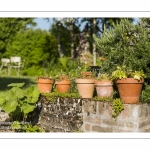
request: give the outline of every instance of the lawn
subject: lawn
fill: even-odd
[[[36,84],[36,77],[21,76],[0,76],[0,92],[6,91],[10,89],[9,88],[7,85],[11,83],[23,83],[24,82],[25,83],[24,88],[25,88],[33,84]]]

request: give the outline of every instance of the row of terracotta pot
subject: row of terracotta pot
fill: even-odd
[[[70,88],[71,82],[70,80],[65,80],[55,81],[54,79],[46,78],[38,78],[37,80],[37,84],[39,89],[41,93],[47,93],[52,91],[53,85],[55,83],[57,91],[60,92],[68,92]]]
[[[122,103],[129,104],[134,104],[139,102],[140,100],[140,95],[142,90],[143,82],[144,84],[144,79],[142,78],[141,80],[137,80],[133,78],[123,78],[115,81],[115,83],[114,83],[110,80],[106,81],[103,81],[91,79],[86,79],[82,80],[80,79],[76,79],[76,82],[78,87],[79,93],[81,96],[82,94],[84,98],[92,98],[94,90],[94,87],[96,87],[97,96],[100,98],[109,97],[111,98],[113,95],[113,90],[114,92],[113,85],[114,84],[116,84],[117,86],[120,97],[120,99],[124,102]],[[89,83],[87,85],[87,81],[88,80],[89,80]],[[86,84],[82,84],[85,83],[86,83]]]
[[[100,81],[93,79],[76,79],[76,81],[75,81],[77,85],[78,91],[82,98],[93,98],[94,91],[94,87],[95,89],[96,87],[97,97],[102,98],[107,97],[111,97],[113,93],[113,88],[112,84],[113,85],[111,81]]]
[[[82,98],[93,98],[93,96],[95,88],[96,88],[97,96],[101,98],[108,97],[112,97],[113,95],[113,85],[112,81],[103,81],[95,80],[94,78],[92,79],[76,79],[75,82],[77,85],[78,90],[79,94]],[[140,98],[140,94],[142,89],[142,86],[144,82],[144,78],[140,81],[136,80],[133,78],[127,78],[125,79],[120,79],[115,82],[116,86],[117,85],[120,97],[123,101],[125,103],[138,103]],[[54,81],[52,78],[52,80],[46,79],[38,79],[37,82],[41,93],[47,92],[51,92]],[[63,80],[61,81],[55,81],[56,88],[58,92],[68,92],[70,88],[70,80]]]
[[[79,94],[82,98],[92,98],[93,96],[94,91],[94,87],[96,87],[97,95],[99,97],[111,97],[113,92],[113,88],[112,83],[111,81],[103,82],[105,81],[97,81],[93,78],[94,79],[85,79],[81,78],[83,79],[76,79],[75,82],[76,82]],[[55,83],[57,91],[60,92],[69,92],[69,90],[71,86],[71,81],[69,80],[59,80],[54,82],[54,79],[40,78],[37,81],[38,86],[41,93],[50,92],[52,91],[53,84]]]

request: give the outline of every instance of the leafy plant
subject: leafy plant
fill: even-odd
[[[28,113],[33,111],[36,105],[37,100],[38,102],[39,94],[40,94],[39,90],[37,86],[33,85],[25,89],[22,88],[24,84],[25,83],[12,83],[7,86],[12,88],[6,92],[8,94],[4,93],[1,95],[0,96],[0,104],[3,110],[7,113],[8,113],[12,120],[23,120],[27,118]]]
[[[149,103],[150,101],[150,85],[149,85],[145,83],[145,84],[141,93],[140,97],[140,101],[143,102]]]
[[[117,66],[117,69],[116,70],[112,72],[112,79],[115,80],[125,78],[133,78],[137,80],[141,80],[141,79],[146,77],[143,71],[133,71],[129,69],[125,66],[119,67],[121,66]]]
[[[90,66],[88,66],[85,64],[84,63],[80,63],[80,64],[76,70],[73,71],[75,71],[74,74],[74,78],[83,78],[87,79],[90,78],[94,78],[95,74],[95,72],[93,72],[90,70]]]
[[[109,74],[105,73],[101,74],[100,72],[96,78],[98,80],[104,81],[107,80],[111,80],[111,76]]]
[[[110,73],[117,69],[115,68],[118,66],[125,66],[129,67],[132,71],[138,71],[143,70],[146,76],[150,78],[150,73],[149,75],[150,69],[150,42],[149,43],[150,36],[149,32],[147,29],[140,25],[136,25],[132,23],[127,19],[121,19],[120,23],[117,23],[113,25],[114,27],[109,30],[105,28],[103,33],[101,37],[96,37],[96,35],[93,35],[94,39],[97,49],[101,52],[102,56],[106,59],[102,62],[102,66],[101,71],[108,73]]]
[[[17,132],[43,132],[43,130],[36,125],[32,125],[28,123],[20,123],[19,121],[15,121],[11,124],[11,128]]]
[[[117,117],[121,112],[124,108],[123,102],[122,102],[120,98],[117,98],[113,100],[112,104],[112,108],[113,112],[112,113],[112,117],[116,120]]]
[[[59,60],[59,61],[62,66],[64,71],[68,71],[68,66],[67,68],[69,61],[68,57],[61,57],[57,59]]]

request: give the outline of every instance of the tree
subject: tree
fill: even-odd
[[[5,57],[5,53],[6,49],[8,43],[12,41],[13,37],[17,34],[18,31],[22,29],[23,30],[27,29],[29,24],[30,25],[34,26],[37,24],[32,20],[35,18],[0,18],[0,57]]]
[[[149,40],[150,38],[149,31],[144,28],[140,25],[135,25],[128,20],[126,19],[121,19],[120,23],[114,24],[114,28],[110,29],[111,30],[105,29],[101,37],[96,37],[96,35],[94,35],[95,42],[98,50],[101,51],[102,55],[106,58],[102,65],[101,70],[101,72],[106,72],[110,73],[115,70],[117,66],[126,66],[130,71],[139,70],[143,70],[147,77],[150,77],[149,72],[150,74],[150,68],[149,70],[150,62],[150,44]]]
[[[71,57],[69,56],[74,57],[76,56],[75,48],[77,44],[77,41],[74,40],[74,36],[75,38],[76,34],[79,34],[80,32],[78,21],[78,18],[71,18],[73,20],[70,20],[70,18],[60,18],[60,19],[55,18],[52,20],[54,20],[52,25],[50,29],[50,31],[55,37],[56,39],[57,37],[58,44],[58,48],[59,56],[62,57],[64,56]],[[73,51],[74,49],[74,53]]]
[[[25,30],[21,30],[17,33],[12,42],[9,42],[8,47],[7,45],[7,50],[6,54],[8,57],[18,55],[19,57],[20,55],[23,61],[24,58],[25,62],[24,71],[23,73],[26,75],[27,73],[28,75],[30,74],[29,70],[32,68],[31,74],[33,75],[38,74],[37,70],[39,69],[43,69],[48,67],[49,63],[53,58],[57,58],[58,55],[56,47],[57,46],[55,37],[47,31],[39,29],[35,29],[35,30],[30,28],[30,29]]]

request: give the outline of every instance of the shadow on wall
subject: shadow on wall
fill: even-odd
[[[32,84],[36,84],[37,83],[33,81],[29,78],[21,78],[17,77],[19,78],[7,77],[0,77],[0,91],[10,90],[8,89],[12,88],[7,86],[7,85],[13,83],[23,83],[24,82],[25,83],[24,88],[25,88]]]

